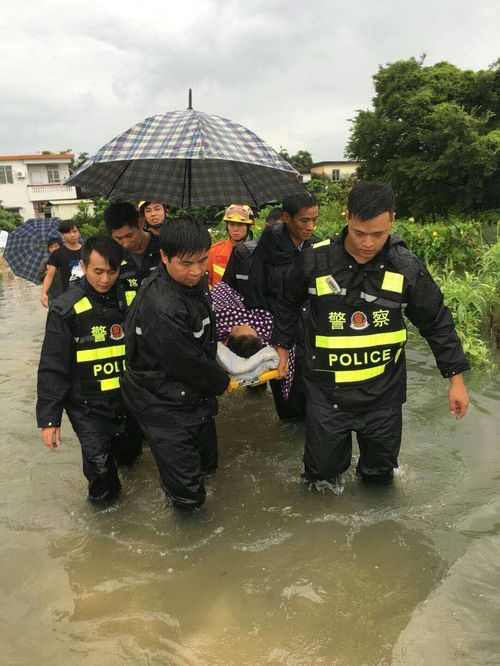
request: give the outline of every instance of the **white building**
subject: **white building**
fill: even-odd
[[[360,164],[359,162],[346,160],[340,160],[336,161],[325,161],[314,163],[311,168],[311,174],[332,180],[340,180],[351,176],[355,174]]]
[[[77,199],[77,192],[75,187],[68,187],[63,185],[70,175],[69,166],[75,155],[68,153],[64,154],[4,155],[0,155],[0,201],[7,210],[20,214],[24,220],[35,217],[53,217],[52,205],[64,201],[70,203]],[[63,209],[63,205],[57,208],[59,214]],[[74,209],[72,204],[68,209]],[[63,216],[69,218],[72,214]]]

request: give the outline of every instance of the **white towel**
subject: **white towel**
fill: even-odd
[[[244,380],[256,378],[261,374],[269,370],[277,368],[279,363],[279,357],[274,347],[266,346],[250,357],[246,359],[237,355],[220,342],[218,342],[217,349],[217,361],[232,378],[239,380]]]

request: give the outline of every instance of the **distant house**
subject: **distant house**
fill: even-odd
[[[20,214],[24,220],[35,217],[53,217],[52,206],[64,202],[68,210],[74,209],[74,202],[78,199],[76,188],[63,185],[70,175],[69,166],[74,157],[72,153],[56,154],[6,155],[0,155],[0,200],[7,210]],[[63,210],[63,206],[59,206],[58,213]]]
[[[355,161],[321,161],[313,164],[310,171],[312,176],[318,176],[330,179],[331,180],[340,180],[352,176],[360,165],[360,163]]]

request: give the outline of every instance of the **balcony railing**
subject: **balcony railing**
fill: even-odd
[[[74,187],[56,184],[39,184],[37,185],[28,185],[28,193],[30,201],[54,200],[67,199],[77,199],[76,188]]]

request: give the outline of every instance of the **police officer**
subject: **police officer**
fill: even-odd
[[[229,388],[229,377],[216,361],[216,345],[215,320],[208,291],[206,272],[210,237],[204,224],[187,219],[176,219],[163,226],[160,233],[161,263],[139,292],[127,317],[127,369],[122,384],[123,395],[126,403],[136,418],[153,452],[159,470],[161,486],[176,508],[190,511],[200,508],[206,498],[204,476],[216,470],[218,462],[216,432],[214,418],[217,411],[216,397]]]
[[[450,378],[449,408],[458,419],[467,411],[468,397],[461,374],[469,367],[448,309],[443,302],[443,297],[421,260],[409,251],[402,240],[390,233],[394,218],[394,195],[386,183],[358,182],[349,194],[347,225],[340,236],[316,243],[298,259],[287,275],[283,301],[278,305],[271,342],[279,347],[281,374],[286,366],[287,348],[292,344],[294,328],[302,302],[309,293],[310,300],[309,318],[306,323],[306,366],[304,371],[307,405],[304,462],[306,479],[333,481],[350,466],[352,448],[351,432],[356,431],[360,454],[357,470],[363,480],[379,483],[390,481],[398,464],[402,425],[401,408],[406,399],[406,373],[404,347],[407,339],[403,311],[429,343],[443,377]]]
[[[37,420],[43,442],[52,450],[59,447],[62,413],[65,409],[81,445],[84,473],[88,481],[88,498],[97,504],[114,499],[121,489],[116,464],[132,464],[141,452],[142,446],[140,431],[125,409],[120,393],[120,375],[124,370],[125,354],[123,321],[125,312],[119,307],[115,287],[123,254],[121,247],[105,234],[89,237],[82,248],[81,265],[85,276],[55,301],[49,310],[38,372]]]
[[[118,202],[109,205],[104,214],[105,225],[110,234],[123,248],[124,254],[120,269],[118,292],[119,299],[124,301],[127,307],[131,305],[140,286],[156,267],[160,260],[160,246],[158,237],[144,231],[141,227],[138,210],[129,202]]]
[[[319,210],[317,202],[309,193],[305,192],[284,197],[282,212],[283,222],[276,222],[265,229],[258,242],[250,241],[235,246],[222,280],[243,295],[246,309],[261,308],[269,311],[274,315],[281,298],[286,272],[306,248],[320,239],[313,234],[318,222]],[[270,382],[277,414],[283,420],[304,416],[305,392],[302,376],[303,354],[302,340],[303,336],[302,324],[298,322],[294,337],[296,343],[295,372],[288,399],[283,399],[281,382],[275,379]]]

